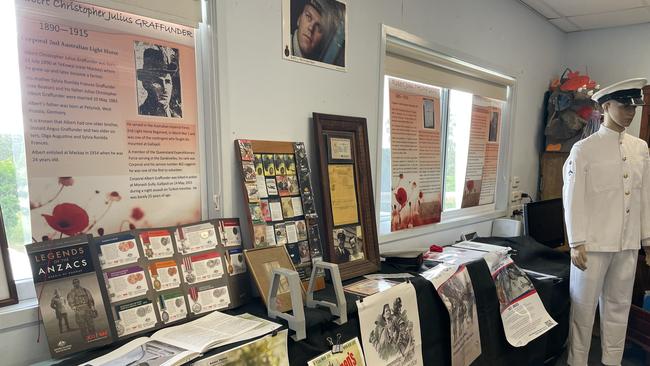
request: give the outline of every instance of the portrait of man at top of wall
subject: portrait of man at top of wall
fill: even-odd
[[[181,89],[179,72],[179,49],[137,41],[134,43],[137,87],[138,114],[144,116],[154,116],[172,118],[182,118],[181,95]]]
[[[300,59],[319,62],[339,67],[345,67],[346,19],[346,4],[336,0],[283,0],[290,3],[287,7],[290,11],[284,22],[285,41],[283,53],[285,57],[300,61]]]

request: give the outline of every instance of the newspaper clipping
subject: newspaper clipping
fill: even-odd
[[[467,269],[464,265],[441,264],[421,274],[433,284],[449,313],[450,319],[452,366],[468,366],[481,354],[480,336],[474,291]]]
[[[519,347],[524,346],[557,325],[547,312],[540,298],[528,277],[512,260],[509,256],[501,253],[488,253],[485,257],[496,287],[505,334],[508,341],[512,346]]]
[[[365,352],[367,364],[375,366],[416,366],[423,365],[421,346],[420,325],[415,288],[409,283],[402,283],[387,290],[365,298],[361,301],[357,301],[363,348]]]

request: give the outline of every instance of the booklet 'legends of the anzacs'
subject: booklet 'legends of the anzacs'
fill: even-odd
[[[95,270],[96,266],[90,251],[90,236],[80,236],[54,241],[48,241],[30,244],[27,248],[40,309],[52,357],[61,358],[84,350],[101,346],[112,342],[112,336],[105,307],[106,301],[102,294]]]

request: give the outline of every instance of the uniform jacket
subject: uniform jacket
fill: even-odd
[[[585,244],[586,251],[599,252],[613,252],[629,249],[639,249],[642,239],[644,247],[650,245],[650,161],[646,142],[623,132],[619,133],[601,125],[598,132],[575,144],[563,168],[563,200],[568,238],[570,246],[574,247]]]

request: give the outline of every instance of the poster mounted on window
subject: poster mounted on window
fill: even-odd
[[[86,234],[102,235],[142,227],[167,226],[199,221],[201,215],[197,96],[195,56],[196,29],[73,1],[17,1],[18,44],[31,215],[32,233],[36,241]]]
[[[366,119],[360,118],[314,113],[315,134],[319,155],[321,186],[324,204],[325,243],[324,250],[327,260],[337,263],[343,280],[379,271],[379,253],[375,220],[375,215],[366,124]]]
[[[335,0],[282,0],[282,32],[283,36],[282,53],[285,59],[342,71],[346,71],[347,61],[346,45],[348,40],[347,5],[345,1]]]
[[[18,299],[16,287],[14,282],[8,248],[8,243],[2,214],[2,210],[0,206],[0,307],[11,305],[18,303]]]
[[[461,208],[471,207],[493,203],[496,189],[497,168],[499,148],[499,137],[501,125],[502,106],[503,102],[475,95],[472,101],[471,126],[470,131],[467,164]]]
[[[441,133],[441,118],[440,88],[410,81],[389,77],[390,110],[391,187],[391,232],[440,222],[442,206]]]

